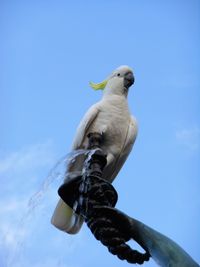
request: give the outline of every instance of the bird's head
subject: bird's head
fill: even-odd
[[[90,82],[90,85],[93,89],[98,90],[104,90],[105,95],[106,94],[110,94],[123,95],[127,96],[128,90],[130,86],[134,83],[134,77],[132,69],[129,67],[124,65],[119,67],[115,70],[112,73],[107,79],[102,82],[97,84]]]

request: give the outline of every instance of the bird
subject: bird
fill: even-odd
[[[94,105],[92,105],[83,117],[77,129],[72,146],[72,151],[88,148],[88,134],[95,132],[103,135],[103,140],[101,146],[101,148],[107,158],[107,163],[102,174],[102,178],[112,183],[125,162],[132,148],[137,136],[138,128],[138,124],[136,119],[130,112],[128,104],[128,96],[129,88],[133,85],[135,80],[133,71],[128,65],[123,65],[115,69],[102,83],[96,83],[90,82],[90,86],[95,90],[102,90],[103,94],[102,99]],[[79,232],[84,221],[83,217],[79,215],[72,209],[60,198],[51,219],[51,223],[57,228],[69,234],[75,234]],[[85,158],[83,156],[69,164],[67,171],[67,175],[75,173],[82,171]]]

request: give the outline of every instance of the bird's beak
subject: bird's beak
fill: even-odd
[[[125,74],[124,77],[124,87],[128,89],[132,84],[133,86],[134,80],[135,82],[134,76],[132,72],[129,72]]]
[[[104,81],[100,83],[96,83],[90,82],[89,85],[95,90],[103,90],[105,87],[108,81],[109,80],[104,80]]]

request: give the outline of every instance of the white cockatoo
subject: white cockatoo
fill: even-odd
[[[129,88],[134,82],[133,70],[127,66],[121,66],[113,71],[111,75],[104,81],[98,84],[90,83],[91,87],[96,90],[103,89],[103,97],[99,102],[90,107],[81,121],[76,133],[74,141],[72,146],[72,150],[87,149],[88,145],[88,133],[97,132],[103,134],[103,140],[101,148],[106,156],[107,154],[107,163],[104,169],[102,178],[112,182],[117,175],[127,158],[131,150],[137,135],[137,123],[135,118],[130,113],[127,98]],[[75,213],[62,199],[60,199],[55,210],[51,221],[54,226],[61,230],[71,234],[77,233],[80,229],[83,222],[83,218]],[[80,173],[82,171],[83,165],[85,159],[83,157],[68,165],[68,174],[79,171]]]

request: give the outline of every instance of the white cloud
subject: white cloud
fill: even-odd
[[[56,158],[52,142],[48,141],[41,144],[37,144],[29,146],[13,152],[0,159],[0,172],[2,183],[0,195],[0,245],[1,257],[0,263],[1,267],[23,267],[27,266],[34,267],[72,267],[62,263],[61,258],[61,248],[64,242],[68,248],[67,253],[72,253],[80,244],[80,240],[74,241],[69,237],[55,229],[50,223],[51,215],[58,199],[57,192],[57,188],[60,183],[66,167],[66,162],[64,157],[54,168],[56,162]],[[40,255],[40,248],[46,247],[48,242],[47,255]],[[38,256],[32,258],[31,253]],[[55,259],[50,257],[55,256]]]
[[[1,218],[0,225],[0,234],[1,238],[0,247],[4,252],[3,258],[4,256],[5,265],[6,267],[6,263],[9,266],[10,261],[15,254],[20,250],[23,243],[28,234],[28,228],[23,226],[22,214],[25,209],[27,201],[26,201],[25,197],[22,201],[22,199],[12,199],[14,198],[8,196],[6,199],[1,199],[0,202],[0,208],[1,206],[0,213]]]
[[[52,147],[54,147],[52,143],[49,139],[46,143],[37,144],[26,147],[23,148],[18,151],[13,152],[1,159],[0,160],[0,173],[11,172],[20,172],[28,170],[33,169],[51,164],[53,163],[55,159]]]
[[[177,131],[176,132],[176,138],[179,144],[183,146],[191,151],[197,151],[200,147],[200,128],[196,126],[195,127],[189,128],[184,128]]]

